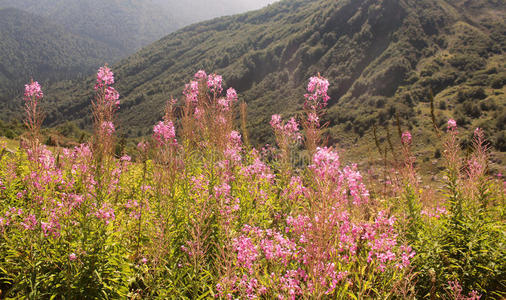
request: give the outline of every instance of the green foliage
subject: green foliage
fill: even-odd
[[[0,120],[0,136],[3,136],[9,139],[13,139],[19,136],[24,130],[23,125],[16,121],[6,122],[2,122],[4,121]]]
[[[13,8],[0,9],[0,59],[2,63],[0,70],[0,89],[1,109],[0,118],[4,119],[13,118],[13,112],[19,113],[22,107],[21,91],[25,83],[29,82],[31,78],[35,80],[40,80],[44,83],[72,78],[77,78],[86,76],[106,61],[111,60],[119,55],[119,51],[112,49],[104,43],[98,42],[89,38],[77,36],[64,27],[53,24],[50,20]]]
[[[464,168],[461,164],[463,160],[459,155],[459,143],[446,143],[444,155],[446,163],[444,194],[446,198],[445,210],[440,210],[435,214],[427,213],[412,226],[407,228],[406,237],[417,253],[413,262],[414,270],[418,275],[418,293],[419,297],[442,298],[447,297],[443,287],[456,280],[462,285],[464,296],[474,290],[491,299],[500,299],[505,296],[506,282],[504,278],[506,270],[506,252],[504,246],[506,239],[504,221],[504,192],[501,186],[502,182],[493,180],[487,176],[477,177],[471,177],[477,165],[472,166],[473,159],[477,159],[476,153],[470,158],[469,165]],[[411,208],[413,199],[421,200],[413,194],[412,189],[407,188],[404,192],[408,200],[406,208]],[[486,149],[474,147],[475,153]],[[450,140],[453,133],[448,133]]]

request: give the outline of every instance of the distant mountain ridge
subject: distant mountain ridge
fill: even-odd
[[[189,24],[219,16],[227,15],[259,8],[275,0],[197,0],[187,1],[165,0],[34,0],[0,0],[0,8],[7,7],[14,7],[50,19],[54,22],[63,26],[73,33],[103,42],[116,49],[123,55],[129,54],[142,47],[157,40],[169,33]]]
[[[21,90],[25,84],[32,78],[36,80],[55,81],[70,79],[74,79],[79,76],[84,77],[101,65],[112,59],[119,54],[117,50],[110,48],[105,44],[94,40],[72,34],[63,27],[55,24],[49,20],[14,8],[0,9],[0,104],[16,105],[10,101],[10,96]],[[3,110],[9,108],[2,105]]]
[[[212,18],[216,16],[244,11],[261,7],[275,0],[203,0],[185,1],[163,0],[0,0],[0,108],[0,118],[15,118],[13,113],[22,109],[15,97],[19,98],[24,84],[31,78],[45,83],[60,80],[77,79],[91,74],[101,65],[105,63],[113,64],[141,47],[146,45],[175,30],[196,21]]]

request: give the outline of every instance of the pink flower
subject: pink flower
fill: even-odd
[[[114,84],[114,75],[110,68],[109,68],[106,66],[102,67],[100,67],[97,73],[97,86],[95,87],[102,87],[105,85],[110,85]]]
[[[320,177],[324,177],[326,175],[330,175],[336,178],[339,174],[340,161],[338,153],[337,153],[326,147],[322,148],[318,147],[313,157],[313,164],[308,167],[315,171]]]
[[[241,138],[241,134],[237,131],[233,130],[234,131],[231,131],[229,138],[230,142],[234,145],[239,146],[242,144]]]
[[[448,283],[452,298],[455,299],[476,300],[478,300],[482,297],[476,291],[472,291],[468,294],[468,298],[464,293],[463,295],[463,289],[459,282],[455,280],[456,281],[449,281]]]
[[[257,248],[257,246],[253,243],[252,239],[244,235],[234,240],[233,245],[234,248],[237,253],[237,258],[239,265],[250,271],[251,274],[253,271],[253,265],[254,261],[258,258],[259,254]]]
[[[230,195],[231,188],[229,184],[224,183],[224,184],[217,186],[214,187],[215,195],[216,198],[219,198],[223,196],[226,197]]]
[[[41,99],[43,96],[43,92],[42,92],[40,84],[36,81],[29,84],[26,84],[25,87],[24,99],[27,101],[30,101],[32,97],[35,97],[36,101],[37,99]]]
[[[142,141],[137,144],[137,149],[142,152],[146,152],[148,148],[148,144],[149,143]]]
[[[111,205],[105,204],[99,209],[99,210],[95,212],[95,216],[99,219],[100,219],[104,220],[106,225],[107,225],[111,222],[110,221],[115,219],[115,214],[114,209],[109,206]]]
[[[274,114],[276,115],[272,115],[270,124],[273,129],[277,135],[288,138],[294,140],[298,140],[301,138],[297,122],[293,116],[290,120],[283,124],[282,120],[280,115]]]
[[[285,125],[284,130],[292,136],[293,135],[297,135],[299,130],[297,122],[295,119],[295,118],[292,117]]]
[[[211,74],[208,77],[207,83],[208,87],[212,92],[217,93],[221,93],[222,89],[222,77],[221,75]]]
[[[186,97],[186,100],[195,105],[198,103],[199,86],[197,81],[191,81],[190,83],[185,85],[185,89],[184,89],[183,93]]]
[[[456,130],[457,128],[457,122],[453,119],[449,119],[447,125],[447,129],[450,130]]]
[[[230,103],[236,102],[238,99],[237,93],[235,89],[233,88],[229,88],[227,91],[227,99],[229,102]]]
[[[115,132],[115,128],[113,123],[109,121],[106,121],[101,124],[101,129],[106,135],[110,136]]]
[[[195,119],[200,120],[204,117],[204,110],[203,110],[198,107],[196,107],[194,111],[194,115]]]
[[[205,71],[203,70],[199,70],[194,76],[196,80],[199,80],[207,78],[207,75]]]
[[[309,123],[314,125],[315,127],[319,127],[319,118],[317,114],[313,112],[312,112],[308,114],[307,118]]]
[[[307,191],[306,187],[304,187],[302,180],[299,176],[292,176],[290,180],[290,182],[288,186],[283,190],[282,195],[287,198],[293,201],[300,200],[298,199],[303,199],[304,196]]]
[[[23,222],[20,224],[27,230],[34,230],[36,225],[37,225],[37,221],[35,215],[31,214],[29,216],[25,218]]]
[[[412,141],[412,137],[410,132],[408,131],[407,131],[402,134],[401,141],[403,145],[410,145]]]
[[[50,235],[51,235],[55,238],[59,237],[60,236],[60,232],[61,226],[57,217],[53,214],[51,217],[49,222],[41,222],[41,227],[43,231],[44,236],[46,237]]]
[[[218,99],[218,103],[223,111],[229,111],[232,104],[236,102],[237,102],[237,95],[236,91],[232,88],[229,88],[227,91],[227,97]]]
[[[119,100],[119,93],[112,87],[107,87],[107,88],[105,91],[105,96],[104,96],[106,103],[110,105],[115,106],[116,109],[119,108],[120,101]]]
[[[311,77],[308,84],[307,88],[308,94],[304,95],[306,99],[305,107],[314,110],[322,108],[326,106],[328,101],[330,98],[327,93],[329,85],[329,83],[327,79],[320,76],[316,77]]]
[[[156,125],[154,126],[153,131],[154,132],[153,137],[160,145],[164,145],[170,142],[171,144],[175,144],[177,143],[175,139],[175,129],[173,123],[170,121],[166,123],[165,123],[161,121]]]
[[[281,127],[281,116],[279,114],[275,114],[271,116],[271,119],[270,124],[272,128],[276,129],[280,129]]]
[[[69,256],[69,260],[72,261],[73,261],[77,259],[77,257],[75,253],[71,253]]]
[[[257,157],[253,162],[251,165],[243,167],[240,171],[241,175],[242,175],[250,179],[258,180],[259,179],[264,179],[268,181],[268,182],[272,182],[274,180],[275,176],[272,172],[270,168]]]
[[[230,101],[228,99],[224,98],[220,98],[219,100],[218,98],[218,103],[220,107],[223,111],[229,111],[230,109]]]

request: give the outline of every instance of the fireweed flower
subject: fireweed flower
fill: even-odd
[[[165,123],[161,121],[156,125],[154,126],[153,131],[153,138],[157,141],[159,145],[166,145],[167,143],[176,144],[177,142],[175,139],[176,134],[175,133],[175,129],[173,124],[172,121]]]
[[[271,119],[270,123],[271,127],[275,129],[279,129],[281,126],[281,116],[279,114],[275,114],[271,116]]]
[[[54,238],[58,238],[60,235],[61,226],[57,217],[54,213],[52,213],[49,222],[41,222],[41,227],[43,231],[44,236],[47,237],[51,235]]]
[[[222,98],[218,99],[218,103],[220,108],[224,111],[229,111],[232,104],[236,103],[238,99],[237,94],[237,93],[234,88],[230,88],[227,90],[227,94],[226,98]]]
[[[100,209],[99,209],[94,213],[95,217],[104,221],[107,226],[110,222],[111,221],[115,219],[115,214],[114,210],[109,204],[105,203],[104,203]]]
[[[24,218],[23,222],[20,224],[27,230],[34,230],[37,224],[37,220],[35,215],[31,214],[28,217]]]
[[[229,102],[230,103],[236,102],[238,100],[238,96],[236,90],[233,88],[229,88],[227,91],[227,99]]]
[[[440,218],[440,217],[448,214],[448,212],[445,207],[437,206],[435,208],[429,209],[431,208],[421,210],[420,214],[426,216],[430,218],[436,218],[436,219]]]
[[[224,154],[226,158],[233,162],[240,162],[242,159],[241,153],[242,149],[242,142],[240,133],[236,131],[231,131],[229,137],[227,148],[225,149]]]
[[[119,99],[119,93],[112,87],[107,87],[105,91],[104,99],[109,105],[114,106],[117,110],[119,107],[120,102]]]
[[[218,98],[218,103],[220,107],[223,111],[229,111],[230,109],[230,101],[226,98],[220,98],[219,100]]]
[[[457,122],[453,119],[449,119],[447,125],[447,130],[451,130],[453,131],[457,129]]]
[[[104,121],[101,125],[101,129],[102,131],[105,135],[110,136],[115,132],[115,128],[113,123],[109,121]]]
[[[194,76],[197,81],[202,79],[206,79],[207,77],[207,75],[205,71],[203,70],[199,70]]]
[[[185,85],[185,89],[184,89],[183,93],[186,98],[186,100],[190,102],[192,104],[196,105],[198,102],[199,86],[197,81],[191,81],[190,83]]]
[[[308,167],[313,170],[320,177],[331,176],[335,178],[339,176],[340,159],[338,153],[337,153],[326,147],[322,148],[318,147],[316,152],[313,157],[313,164]]]
[[[463,294],[463,289],[459,282],[456,280],[454,281],[448,281],[449,290],[451,291],[451,294],[454,299],[478,300],[481,298],[481,294],[480,296],[477,291],[473,290],[466,296],[467,295]]]
[[[95,88],[96,90],[103,87],[104,86],[106,86],[114,84],[114,75],[110,68],[106,66],[102,67],[100,67],[97,73],[97,80]]]
[[[295,118],[292,117],[284,126],[283,129],[283,133],[292,138],[299,139],[301,138],[299,132],[298,124],[297,123],[295,119]]]
[[[274,180],[275,176],[272,172],[272,170],[263,162],[261,160],[258,156],[253,162],[252,164],[248,166],[244,166],[240,171],[241,174],[251,180],[265,180],[269,182],[271,182]]]
[[[222,77],[221,75],[211,74],[208,77],[207,84],[209,89],[213,92],[219,94],[223,90],[222,87]]]
[[[314,110],[320,109],[326,106],[330,98],[327,93],[329,86],[328,80],[322,77],[318,76],[319,77],[311,77],[308,84],[307,88],[308,94],[303,95],[306,98],[305,107]]]
[[[43,92],[42,92],[40,84],[36,81],[29,84],[26,84],[25,87],[24,97],[25,101],[31,101],[33,96],[36,100],[43,98]]]
[[[275,132],[275,133],[287,138],[295,140],[299,140],[301,137],[298,126],[297,121],[293,117],[289,119],[290,120],[285,123],[283,123],[280,115],[276,114],[272,115],[270,123],[271,126]]]
[[[290,182],[288,186],[283,190],[282,195],[284,197],[291,200],[291,201],[295,201],[301,199],[305,196],[307,191],[306,187],[304,187],[301,177],[297,176],[292,176],[290,180]]]
[[[230,142],[234,145],[239,146],[241,146],[242,143],[241,138],[241,134],[239,132],[235,131],[231,131],[229,138]]]
[[[403,145],[410,145],[412,141],[412,137],[410,132],[408,131],[407,131],[402,134],[401,141]]]
[[[146,152],[148,148],[148,146],[149,146],[147,142],[144,142],[142,141],[137,144],[137,149],[141,152]]]
[[[316,127],[319,127],[319,118],[317,114],[313,112],[312,112],[308,114],[307,118],[308,122]]]

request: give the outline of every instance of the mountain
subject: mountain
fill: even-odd
[[[3,104],[19,107],[19,103],[12,103],[10,95],[18,93],[22,90],[24,84],[30,81],[30,78],[38,79],[43,78],[47,81],[55,81],[87,76],[98,67],[119,54],[116,50],[109,48],[106,44],[72,34],[64,28],[51,22],[44,18],[13,8],[0,9],[0,102],[2,115],[10,113],[9,107]]]
[[[171,0],[43,0],[0,0],[0,108],[0,119],[15,117],[14,112],[20,110],[19,97],[24,84],[31,78],[45,82],[66,79],[74,79],[92,74],[100,64],[113,63],[142,47],[177,29],[193,22],[261,7],[275,0],[198,0],[187,2]]]
[[[199,21],[259,8],[273,2],[273,0],[197,0],[187,1],[165,0],[40,0],[0,0],[0,7],[14,7],[45,17],[66,28],[76,34],[97,40],[117,49],[122,55],[131,54],[136,50],[184,26]]]
[[[505,67],[506,33],[504,0],[496,0],[285,0],[258,11],[213,20],[192,25],[167,36],[114,66],[118,81],[117,87],[122,95],[122,107],[119,114],[119,125],[131,136],[147,134],[162,113],[160,107],[171,96],[180,97],[184,85],[198,69],[203,69],[223,75],[227,85],[235,87],[243,100],[247,100],[251,133],[256,141],[265,141],[272,135],[268,124],[271,114],[280,113],[286,115],[298,113],[302,107],[304,88],[309,77],[318,73],[329,78],[331,100],[326,116],[330,141],[352,148],[359,137],[369,136],[373,125],[382,126],[393,125],[398,115],[403,128],[416,128],[415,137],[420,136],[420,142],[430,144],[430,137],[422,129],[431,127],[429,98],[432,91],[435,98],[436,121],[442,129],[448,117],[455,117],[461,128],[470,130],[476,126],[484,127],[497,149],[506,150]],[[80,126],[90,123],[89,100],[92,96],[93,77],[81,84],[60,84],[52,89],[51,106],[57,108],[48,115],[49,123],[57,123],[64,119],[80,120]]]

